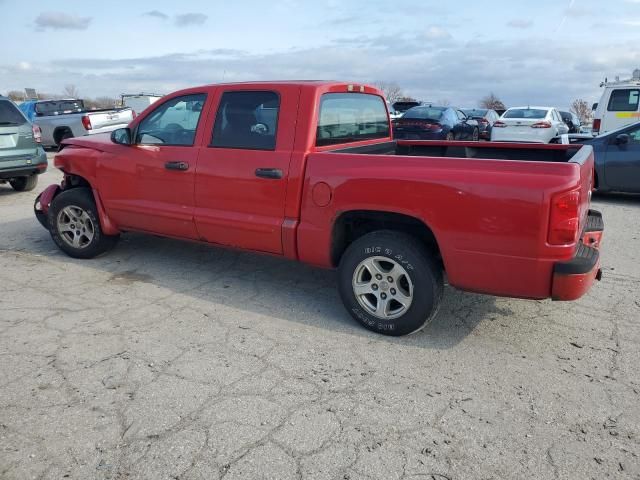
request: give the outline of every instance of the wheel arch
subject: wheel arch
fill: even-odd
[[[73,136],[73,132],[69,126],[59,126],[54,129],[53,134],[53,139],[56,145],[59,145],[65,133],[71,133]]]
[[[411,235],[420,241],[444,270],[444,264],[439,243],[432,229],[422,219],[409,215],[395,212],[372,210],[349,210],[341,213],[336,219],[332,227],[331,242],[331,262],[334,267],[338,265],[342,256],[350,244],[359,238],[374,231],[385,230],[400,231]]]

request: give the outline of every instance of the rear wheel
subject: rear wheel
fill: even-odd
[[[39,178],[35,174],[27,177],[18,177],[10,180],[9,182],[12,187],[15,191],[29,191],[33,190],[36,186]]]
[[[86,188],[75,188],[61,193],[55,197],[51,204],[48,215],[49,230],[52,238],[59,248],[70,256],[76,258],[92,258],[105,252],[115,246],[119,237],[106,235],[102,232],[96,206],[90,190]]]
[[[407,234],[391,231],[378,231],[363,236],[350,245],[341,260],[339,268],[339,291],[344,304],[353,317],[366,328],[375,332],[387,335],[398,336],[413,333],[425,327],[437,312],[443,294],[443,281],[442,272],[419,241]]]

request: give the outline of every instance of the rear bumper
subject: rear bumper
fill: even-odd
[[[600,280],[602,275],[600,263],[599,247],[601,243],[604,228],[601,213],[590,209],[588,220],[579,246],[573,259],[555,264],[553,272],[552,295],[553,300],[567,301],[579,299],[591,288],[595,280]]]
[[[45,151],[39,146],[36,153],[32,155],[24,155],[17,157],[13,157],[0,161],[0,180],[6,180],[18,177],[30,176],[36,174],[44,173],[47,169],[48,163]]]

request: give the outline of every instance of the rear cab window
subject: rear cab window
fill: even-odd
[[[0,100],[0,126],[17,126],[25,124],[27,121],[26,119],[18,109],[12,102],[4,100]]]
[[[611,92],[611,94],[608,106],[608,111],[629,111],[633,112],[637,111],[640,101],[640,89],[616,89]]]
[[[321,96],[316,138],[316,147],[348,143],[374,139],[389,138],[391,134],[386,105],[384,99],[377,95],[361,93],[326,93]]]
[[[35,111],[37,116],[49,116],[73,113],[80,113],[85,111],[85,107],[82,100],[58,100],[54,101],[50,101],[37,103],[35,105]]]

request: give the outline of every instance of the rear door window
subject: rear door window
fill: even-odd
[[[211,147],[256,150],[276,150],[276,145],[278,118],[280,103],[280,96],[274,91],[235,91],[223,93],[217,113],[210,145]]]
[[[390,129],[385,102],[381,96],[359,93],[325,93],[321,98],[316,140],[316,146],[322,146],[360,141],[364,140],[390,137]]]
[[[17,107],[14,106],[14,104],[8,101],[0,100],[0,126],[13,126],[22,125],[27,122],[26,118],[21,114]]]
[[[612,91],[608,106],[608,111],[637,111],[640,101],[640,89],[618,89]]]

